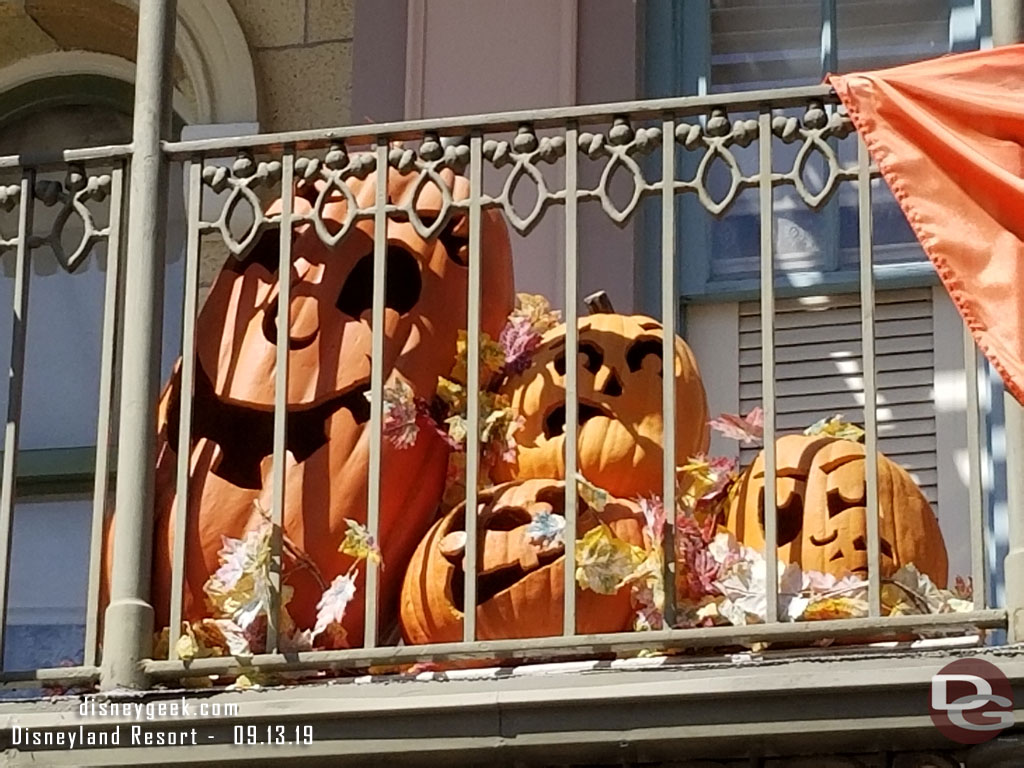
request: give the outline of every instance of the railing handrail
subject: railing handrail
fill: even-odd
[[[30,168],[40,170],[50,167],[67,164],[91,162],[105,160],[117,160],[129,158],[132,154],[132,144],[118,144],[60,150],[22,153],[0,156],[0,169],[17,169]]]
[[[424,132],[429,131],[444,135],[461,135],[478,128],[494,132],[514,130],[526,122],[536,129],[564,126],[564,122],[599,123],[627,113],[631,119],[651,119],[668,112],[678,117],[700,114],[717,107],[727,107],[736,111],[752,111],[770,103],[773,108],[804,107],[812,99],[835,101],[835,93],[829,85],[820,85],[617,102],[409,120],[370,124],[238,136],[163,142],[163,151],[171,160],[186,160],[195,155],[227,150],[276,151],[287,145],[298,150],[323,146],[328,142],[344,140],[356,143],[372,143],[378,139],[397,140],[421,139]]]

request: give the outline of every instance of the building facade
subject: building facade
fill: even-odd
[[[690,345],[701,367],[711,413],[745,414],[767,400],[779,435],[840,413],[855,423],[876,422],[875,445],[909,472],[936,512],[949,551],[950,573],[974,578],[975,612],[962,621],[905,621],[897,631],[877,617],[827,637],[880,632],[888,643],[810,649],[813,631],[766,624],[763,632],[658,637],[654,658],[644,659],[645,639],[464,646],[437,655],[523,661],[518,667],[393,673],[392,664],[422,662],[413,651],[260,656],[265,671],[358,668],[363,676],[255,691],[208,691],[202,701],[239,704],[241,717],[180,719],[210,743],[166,751],[132,743],[119,750],[48,751],[42,764],[299,762],[329,764],[661,765],[1011,766],[1024,754],[1019,728],[977,748],[954,745],[933,727],[928,708],[930,678],[954,658],[982,656],[1004,670],[1016,695],[1017,722],[1024,716],[1024,663],[1012,617],[1024,586],[1007,583],[1003,564],[1022,524],[1012,505],[1014,421],[1006,418],[1000,380],[964,341],[963,324],[881,179],[868,166],[822,79],[829,72],[872,69],[993,45],[993,8],[987,0],[789,0],[772,4],[747,0],[518,0],[514,3],[461,0],[177,0],[175,41],[157,80],[170,88],[170,127],[156,148],[168,226],[152,252],[159,258],[156,324],[148,387],[168,380],[189,336],[188,319],[260,213],[233,209],[213,194],[196,204],[189,161],[247,184],[237,162],[245,153],[298,170],[296,153],[328,153],[341,141],[373,151],[463,134],[511,143],[524,124],[535,142],[630,126],[628,149],[580,153],[570,172],[560,155],[521,162],[533,185],[485,175],[479,194],[523,223],[511,228],[516,289],[545,295],[567,313],[566,299],[605,290],[617,310],[668,318]],[[30,233],[5,241],[0,297],[0,352],[19,384],[0,393],[0,408],[15,414],[17,463],[5,463],[7,578],[3,668],[8,686],[38,695],[40,685],[136,687],[99,653],[97,544],[106,507],[122,494],[122,452],[135,446],[123,413],[136,304],[110,320],[111,295],[132,295],[132,271],[111,277],[115,201],[139,194],[127,181],[145,148],[132,123],[146,17],[131,0],[13,0],[0,6],[0,165],[13,198],[27,171],[41,202],[50,183],[56,204],[34,205]],[[19,724],[50,732],[76,724],[80,699],[0,701],[0,738],[13,766],[41,759],[13,738]],[[666,154],[636,144],[636,127],[678,128],[695,125],[694,144],[678,143],[669,164],[694,194],[657,187]],[[96,220],[69,215],[68,163],[82,163],[121,195],[93,196]],[[143,656],[141,679],[176,690],[189,676],[181,661]],[[766,131],[775,181],[764,181],[762,142],[742,133],[790,118],[798,132]],[[710,452],[749,464],[758,450],[715,436]],[[864,253],[872,260],[871,348],[865,340]],[[274,744],[273,733],[238,731],[251,724],[287,728],[295,743]],[[202,659],[199,674],[231,675],[228,660]],[[765,329],[765,255],[772,269],[770,327]],[[252,192],[265,206],[280,194],[270,182]],[[565,214],[568,180],[585,195]],[[0,232],[19,231],[14,204]],[[863,161],[871,195],[855,184]],[[108,147],[78,157],[63,151],[81,147]],[[305,726],[315,729],[315,744],[301,744]],[[133,242],[127,214],[122,247]]]

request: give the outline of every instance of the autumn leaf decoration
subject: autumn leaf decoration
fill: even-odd
[[[744,416],[722,413],[719,417],[708,422],[709,426],[725,436],[739,441],[745,445],[751,445],[763,439],[763,432],[764,416],[763,411],[760,407],[756,407]]]
[[[865,433],[862,428],[852,423],[846,422],[842,414],[835,414],[834,416],[821,419],[804,430],[804,434],[810,436],[823,435],[857,442],[863,439]]]

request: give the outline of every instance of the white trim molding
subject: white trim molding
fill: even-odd
[[[194,99],[175,89],[173,105],[175,110],[186,123],[253,123],[257,121],[257,93],[255,72],[249,48],[237,19],[227,2],[206,2],[202,0],[178,0],[179,20],[176,47],[194,94]],[[50,52],[24,58],[0,70],[0,93],[34,81],[55,76],[76,75],[96,75],[134,84],[135,62],[113,55],[84,50]]]
[[[197,113],[195,122],[208,123],[249,123],[257,121],[257,89],[254,65],[247,41],[236,17],[229,4],[223,0],[212,2],[205,0],[178,0],[179,24],[176,47],[196,91]]]

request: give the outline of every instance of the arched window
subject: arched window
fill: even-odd
[[[105,279],[108,255],[101,243],[75,271],[67,272],[44,242],[32,250],[26,358],[4,668],[12,670],[83,662],[84,630]],[[34,153],[79,147],[128,144],[131,140],[137,4],[113,0],[92,0],[86,5],[57,0],[29,0],[4,20],[0,41],[9,54],[0,59],[0,156],[20,155],[26,165]],[[254,123],[256,116],[255,78],[246,42],[228,4],[181,0],[174,67],[174,134],[191,125],[193,135],[217,132],[217,123]],[[179,353],[184,229],[182,172],[179,164],[170,168],[163,341],[165,373]],[[13,252],[0,256],[0,366],[10,358]],[[36,200],[33,232],[43,237],[54,228],[59,206],[48,207]],[[65,245],[78,242],[83,227],[73,216],[60,229]],[[39,172],[38,182],[62,178],[64,170]],[[6,413],[7,387],[0,384],[0,414]],[[109,215],[109,199],[95,210],[100,220]],[[5,185],[19,181],[0,174]]]

